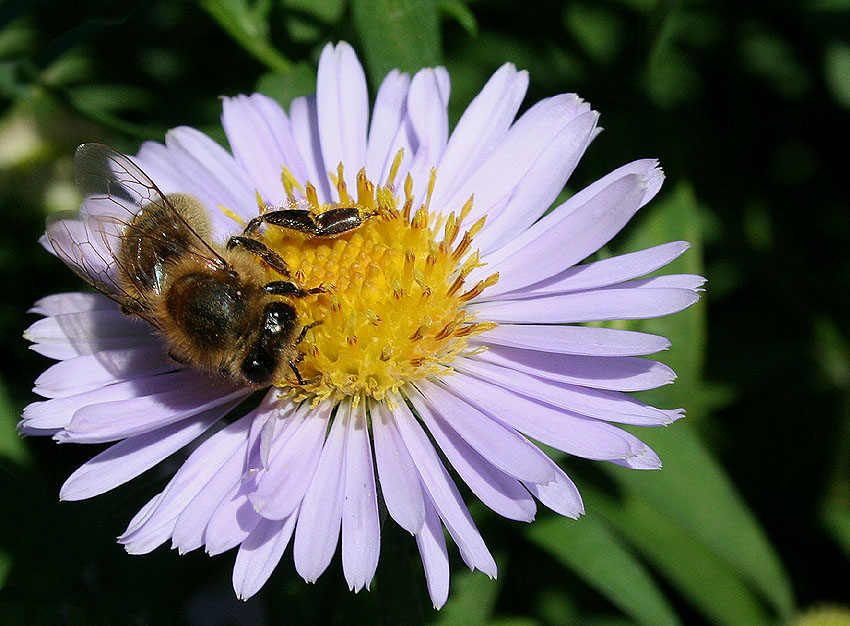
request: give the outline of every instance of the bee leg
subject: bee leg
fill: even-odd
[[[300,386],[305,386],[317,383],[321,380],[322,376],[320,375],[312,377],[308,379],[304,379],[297,368],[297,364],[291,360],[288,363],[290,368],[296,376],[297,381]]]
[[[292,360],[288,360],[288,364],[293,373],[294,373],[299,385],[304,386],[305,382],[300,372],[297,367],[296,363]]]
[[[326,237],[340,234],[361,226],[364,220],[374,214],[361,215],[361,211],[355,207],[331,209],[321,214],[315,214],[308,210],[294,209],[284,209],[265,213],[251,220],[246,227],[243,234],[248,235],[256,231],[263,222],[282,228],[298,231],[319,237]]]
[[[294,283],[289,281],[274,281],[268,283],[263,286],[263,290],[270,295],[283,296],[289,296],[299,298],[307,297],[308,296],[327,292],[327,288],[321,286],[309,289],[305,289],[298,286]]]
[[[288,278],[290,275],[289,269],[285,261],[275,252],[268,248],[265,244],[258,240],[243,236],[233,236],[228,240],[226,248],[229,250],[239,247],[257,256],[278,273]]]
[[[301,343],[305,337],[307,332],[314,327],[322,324],[323,322],[321,319],[310,324],[303,326],[299,335],[295,340],[295,346]]]

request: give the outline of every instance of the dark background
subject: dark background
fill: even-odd
[[[557,93],[576,91],[602,113],[604,132],[594,143],[568,187],[574,191],[627,161],[648,156],[660,158],[668,178],[657,215],[646,209],[649,226],[633,226],[611,249],[633,249],[632,242],[678,239],[684,227],[697,241],[688,261],[708,277],[707,294],[689,322],[708,329],[704,338],[672,329],[679,376],[672,402],[689,409],[688,432],[698,432],[713,482],[730,508],[718,508],[711,532],[683,517],[679,524],[730,571],[728,577],[700,579],[694,563],[677,565],[672,548],[640,542],[660,527],[616,520],[642,492],[627,479],[569,460],[564,463],[587,497],[589,529],[596,503],[608,540],[625,549],[682,624],[746,624],[748,614],[781,624],[823,604],[850,604],[850,297],[848,182],[850,123],[850,1],[751,2],[636,0],[399,2],[408,15],[395,20],[391,2],[278,0],[148,2],[4,2],[0,9],[0,444],[0,623],[77,624],[190,624],[377,623],[387,600],[380,579],[372,592],[348,593],[337,560],[315,586],[306,586],[294,571],[288,552],[262,593],[243,605],[229,589],[233,556],[177,555],[163,548],[145,557],[130,557],[113,541],[138,508],[163,485],[181,459],[172,459],[132,483],[89,502],[58,503],[57,493],[66,476],[93,454],[93,449],[17,437],[13,428],[23,406],[37,398],[29,389],[48,361],[29,351],[21,332],[36,318],[26,312],[36,299],[50,293],[81,288],[76,278],[36,244],[47,212],[76,207],[72,153],[79,142],[102,141],[132,154],[143,139],[161,140],[168,128],[187,123],[221,140],[219,96],[262,90],[287,104],[293,96],[313,92],[318,53],[327,41],[349,40],[366,62],[373,95],[384,69],[444,63],[452,74],[453,122],[496,67],[507,60],[531,72],[531,85],[524,106]],[[441,614],[422,603],[425,622],[532,625],[652,623],[605,575],[595,578],[531,529],[561,523],[547,515],[527,528],[473,507],[474,514],[503,571],[498,583],[467,574],[454,551],[452,596]],[[660,511],[704,498],[703,484],[662,453],[663,440],[674,438],[679,423],[653,438],[673,487]],[[766,550],[743,565],[712,545],[711,536],[739,527],[765,541]],[[415,568],[413,604],[424,594],[420,571]],[[701,586],[716,586],[714,599],[697,600]],[[719,601],[733,606],[724,618]],[[580,549],[587,537],[570,536]]]

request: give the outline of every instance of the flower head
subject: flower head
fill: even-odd
[[[658,192],[664,176],[654,160],[637,160],[606,175],[546,214],[597,131],[597,113],[574,94],[548,97],[515,119],[529,79],[508,63],[494,74],[449,134],[447,111],[449,76],[443,68],[422,70],[412,77],[394,70],[381,83],[370,118],[365,75],[350,45],[326,46],[319,63],[317,96],[294,99],[288,113],[262,94],[224,99],[223,121],[231,152],[195,129],[183,127],[168,132],[165,144],[146,143],[126,167],[139,167],[164,194],[192,194],[209,219],[209,249],[224,254],[231,236],[246,236],[256,281],[292,285],[304,293],[267,297],[291,305],[303,327],[289,375],[276,376],[256,409],[208,434],[255,389],[168,356],[179,352],[169,334],[154,331],[155,315],[90,293],[58,294],[40,300],[33,311],[45,316],[26,331],[36,350],[59,361],[37,379],[35,391],[47,399],[27,406],[20,428],[26,433],[51,435],[60,442],[117,442],[73,473],[61,490],[63,499],[88,498],[123,484],[176,451],[201,439],[163,491],[142,508],[119,539],[130,553],[145,553],[169,540],[181,553],[203,547],[212,555],[238,546],[233,581],[238,596],[248,598],[263,586],[291,541],[296,569],[309,582],[322,575],[341,541],[343,574],[353,591],[370,586],[380,551],[379,493],[391,518],[416,538],[433,604],[439,608],[449,595],[449,559],[442,527],[446,527],[467,565],[495,577],[497,568],[439,453],[482,502],[505,518],[530,522],[538,502],[569,518],[584,512],[575,484],[534,442],[577,456],[643,469],[660,468],[659,459],[645,444],[612,423],[653,426],[671,423],[683,412],[656,409],[626,395],[672,382],[672,370],[642,356],[668,348],[664,337],[579,324],[590,321],[657,317],[679,311],[696,302],[703,279],[689,274],[642,278],[682,254],[689,245],[682,241],[579,265],[607,242]],[[126,297],[108,241],[117,203],[132,213],[146,208],[141,198],[87,196],[78,218],[54,220],[44,241],[116,301]],[[254,218],[296,209],[299,227]],[[351,223],[332,236],[307,224],[344,221]],[[161,263],[163,294],[172,288],[173,261]],[[233,345],[233,359],[246,359],[246,346]]]

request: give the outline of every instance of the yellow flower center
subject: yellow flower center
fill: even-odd
[[[302,388],[289,379],[276,382],[277,387],[290,388],[295,399],[353,396],[355,402],[367,395],[379,400],[406,383],[449,370],[451,362],[466,349],[466,337],[495,327],[493,323],[476,322],[463,305],[499,279],[497,273],[471,286],[465,284],[466,276],[480,264],[477,251],[471,251],[472,236],[484,225],[483,217],[461,234],[462,224],[472,206],[472,198],[456,213],[438,217],[428,209],[436,173],[432,171],[425,201],[415,208],[410,176],[405,181],[403,203],[396,195],[393,183],[402,156],[398,153],[387,183],[377,186],[367,180],[364,169],[358,174],[356,199],[349,194],[344,183],[342,165],[331,179],[339,193],[340,203],[319,203],[315,189],[308,182],[303,190],[285,168],[282,182],[291,201],[318,214],[333,208],[356,207],[363,221],[362,226],[332,238],[313,236],[268,225],[261,235],[263,242],[285,260],[296,283],[305,288],[324,287],[326,292],[291,301],[297,310],[302,324],[322,322],[308,331],[298,349],[304,356],[297,366],[306,383]],[[295,188],[300,190],[309,206],[296,199]]]

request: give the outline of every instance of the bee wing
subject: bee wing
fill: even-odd
[[[226,263],[211,246],[198,235],[155,184],[130,158],[106,145],[90,143],[79,146],[75,156],[75,180],[84,200],[79,212],[61,212],[48,217],[44,239],[60,259],[94,288],[116,301],[129,310],[157,326],[156,322],[145,312],[151,310],[146,302],[130,294],[121,286],[123,281],[137,282],[134,271],[121,265],[120,254],[122,236],[136,214],[148,204],[155,203],[168,215],[158,222],[159,237],[185,252],[200,256],[214,267],[226,267]],[[138,293],[145,294],[144,285],[136,285]]]
[[[99,212],[105,216],[109,215],[126,225],[141,208],[149,204],[162,205],[168,213],[168,218],[161,221],[163,239],[170,240],[172,234],[179,235],[188,252],[200,254],[218,266],[226,264],[217,252],[194,229],[173,206],[167,195],[163,194],[152,180],[127,156],[104,144],[89,143],[78,146],[75,156],[75,181],[84,198],[83,211],[88,207],[86,200],[97,203]]]

